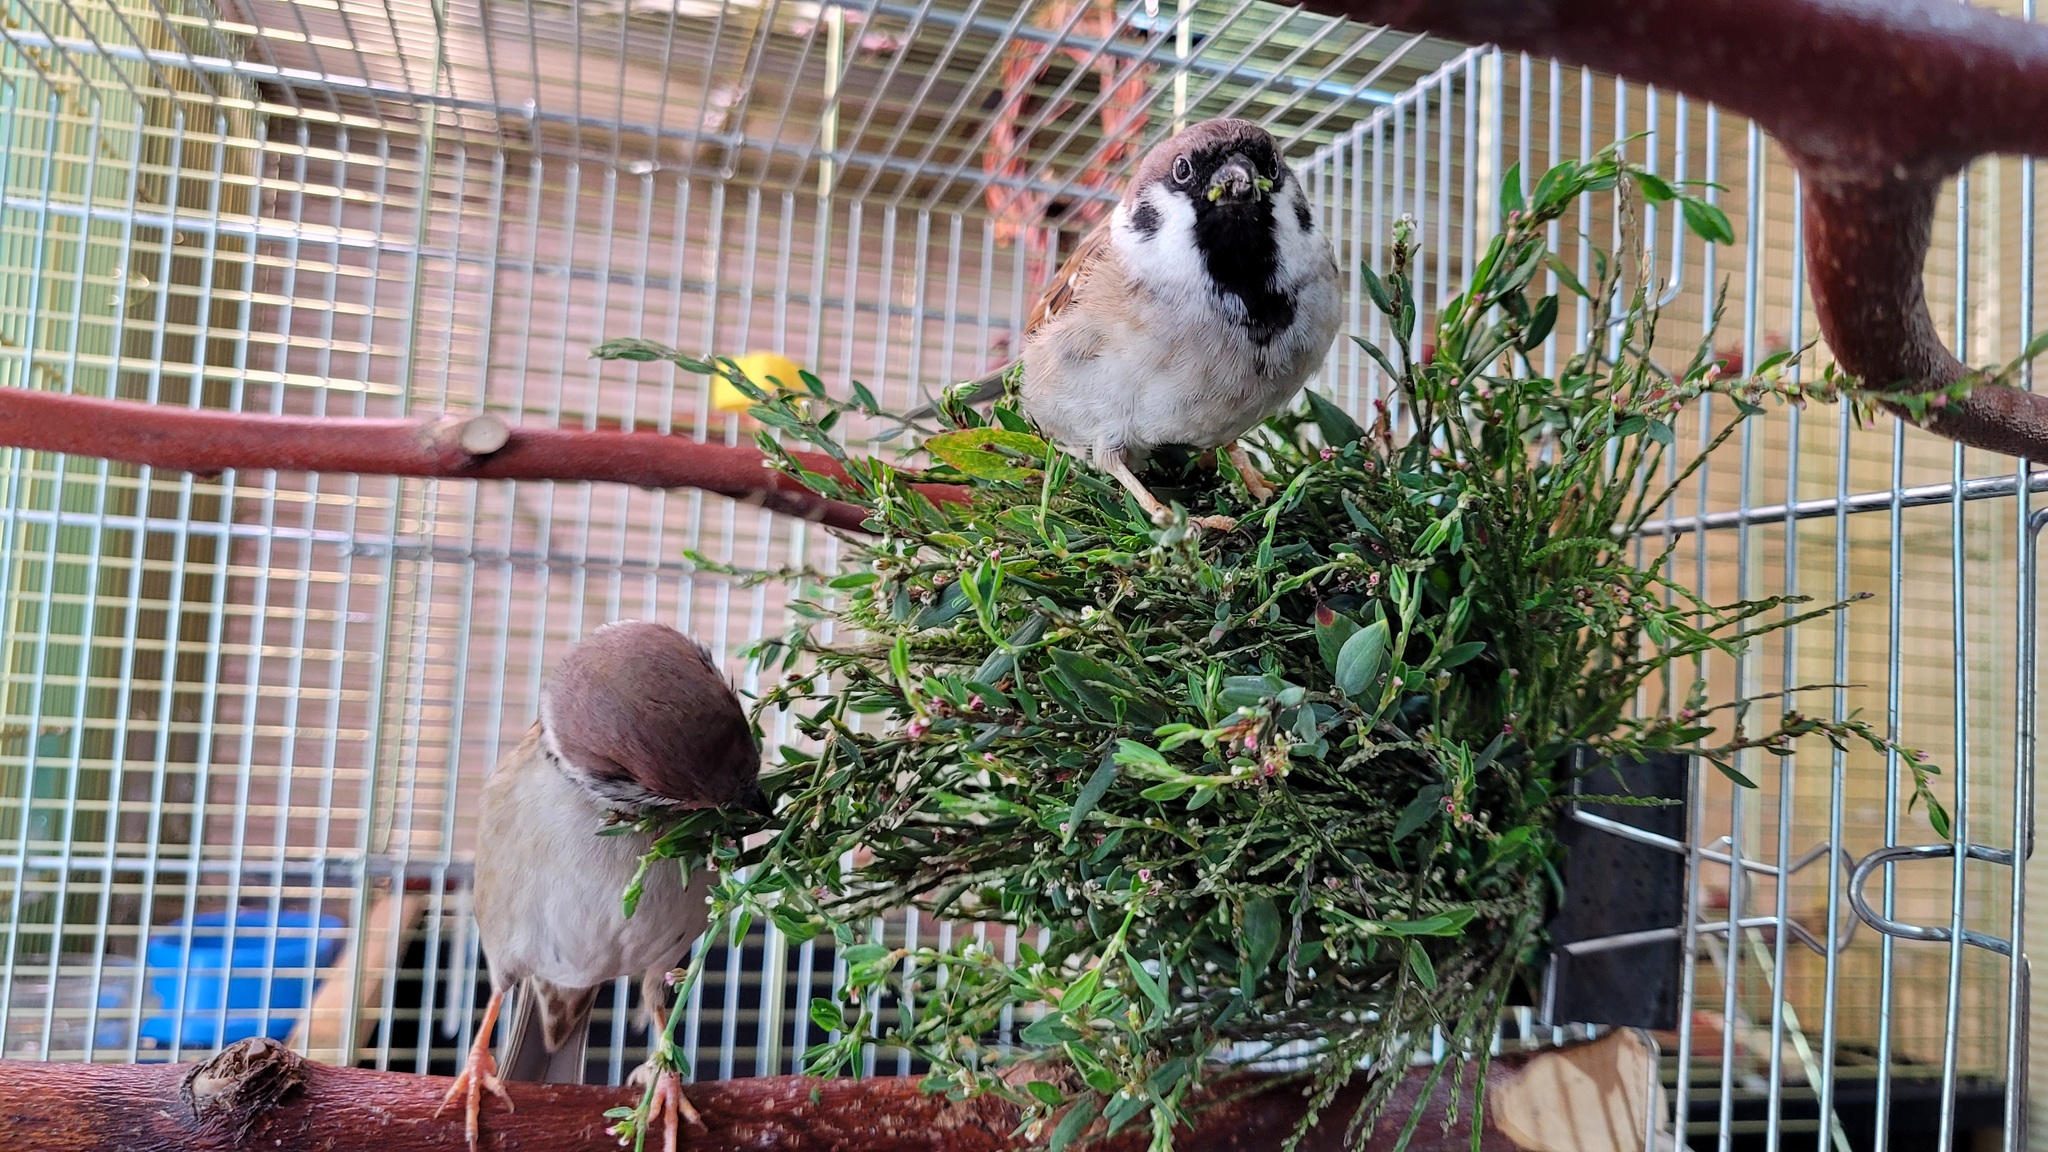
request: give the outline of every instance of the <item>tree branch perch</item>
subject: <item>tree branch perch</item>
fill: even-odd
[[[240,1041],[200,1065],[67,1064],[0,1061],[0,1109],[9,1133],[40,1152],[229,1152],[306,1152],[375,1146],[381,1152],[464,1148],[460,1109],[435,1114],[449,1079],[315,1064],[266,1037]],[[688,1152],[734,1152],[785,1149],[807,1152],[1011,1152],[1033,1146],[1016,1134],[1017,1111],[992,1096],[957,1102],[921,1091],[919,1078],[823,1079],[779,1076],[696,1084],[687,1091],[709,1130],[686,1137]],[[1577,1152],[1639,1152],[1654,1058],[1639,1033],[1618,1031],[1599,1041],[1558,1050],[1496,1057],[1480,1147],[1485,1152],[1570,1148]],[[619,1152],[602,1114],[637,1097],[629,1088],[513,1084],[514,1112],[487,1102],[481,1146],[490,1152]],[[1248,1091],[1202,1110],[1197,1126],[1178,1145],[1185,1152],[1267,1152],[1280,1146],[1304,1111],[1299,1087],[1245,1076],[1231,1085]],[[1446,1127],[1441,1089],[1419,1124],[1411,1152],[1468,1152],[1473,1147],[1468,1119]],[[1302,1146],[1303,1152],[1337,1152],[1356,1094],[1346,1093]],[[1421,1091],[1427,1069],[1409,1074],[1387,1115],[1405,1118]],[[1140,1152],[1150,1133],[1142,1127],[1089,1147],[1091,1152]],[[1364,1145],[1368,1152],[1391,1149],[1398,1126],[1385,1124]]]
[[[18,388],[0,389],[0,442],[13,447],[73,454],[210,475],[234,468],[446,478],[615,482],[651,488],[698,488],[845,530],[859,530],[863,514],[851,505],[830,501],[770,467],[760,451],[649,431],[514,428],[493,415],[431,417],[420,420],[274,416],[100,399]],[[845,471],[827,455],[798,452],[806,466],[821,474],[844,477]],[[936,500],[959,499],[958,488],[928,484],[920,489]]]

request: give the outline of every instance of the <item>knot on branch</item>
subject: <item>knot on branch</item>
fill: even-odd
[[[306,1083],[306,1061],[279,1041],[258,1036],[232,1044],[212,1058],[193,1067],[181,1081],[179,1093],[199,1130],[218,1134],[231,1133],[233,1142],[240,1143],[260,1120]]]
[[[511,440],[511,428],[504,420],[490,413],[467,417],[447,416],[429,420],[421,425],[422,440],[429,451],[437,460],[451,467],[462,467],[499,452]]]

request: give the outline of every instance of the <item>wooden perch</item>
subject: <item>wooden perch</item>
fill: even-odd
[[[1705,99],[1752,118],[1786,148],[1803,176],[1808,273],[1822,333],[1841,367],[1875,389],[1936,392],[1960,379],[1967,370],[1939,340],[1926,302],[1922,279],[1937,195],[1944,180],[1974,157],[1990,153],[2048,154],[2048,28],[1945,0],[1549,0],[1528,3],[1461,0],[1305,0],[1311,10],[1545,56]],[[1975,448],[2048,461],[2048,397],[2005,385],[1986,385],[1928,418],[1927,429]]]
[[[428,417],[422,420],[273,416],[109,400],[16,388],[0,388],[0,442],[11,447],[66,453],[203,474],[246,469],[477,479],[606,481],[652,488],[698,488],[846,530],[858,530],[863,515],[851,505],[827,500],[770,467],[758,449],[697,442],[684,436],[642,431],[512,428],[494,415]],[[821,474],[844,477],[844,469],[823,454],[797,453],[807,467]],[[957,499],[957,488],[930,484],[921,489],[936,499]]]
[[[463,1148],[463,1121],[456,1111],[434,1116],[448,1079],[314,1064],[266,1037],[237,1042],[201,1065],[104,1065],[0,1061],[0,1112],[13,1139],[40,1152],[224,1152],[237,1149],[287,1152],[370,1147],[386,1152]],[[886,1077],[861,1081],[770,1077],[695,1084],[687,1090],[709,1131],[684,1138],[688,1152],[788,1149],[804,1152],[1006,1152],[1032,1147],[1012,1108],[990,1097],[956,1103],[921,1091],[918,1077]],[[1494,1060],[1482,1152],[1641,1152],[1654,1072],[1652,1051],[1638,1032],[1615,1032],[1600,1041],[1533,1054],[1507,1054]],[[514,1084],[514,1112],[487,1103],[481,1146],[488,1152],[618,1152],[602,1113],[638,1097],[628,1089]],[[1182,1152],[1267,1152],[1280,1146],[1302,1113],[1303,1097],[1292,1083],[1263,1091],[1253,1090],[1201,1111],[1198,1126],[1177,1143]],[[1465,1152],[1472,1148],[1469,1121],[1445,1129],[1441,1089],[1410,1144],[1412,1152]],[[1302,1147],[1305,1152],[1338,1152],[1355,1095],[1345,1094]],[[1144,1125],[1090,1147],[1090,1152],[1139,1152],[1148,1142]],[[1387,1115],[1405,1119],[1428,1071],[1411,1070]],[[1400,1125],[1383,1123],[1365,1145],[1369,1152],[1392,1149]]]

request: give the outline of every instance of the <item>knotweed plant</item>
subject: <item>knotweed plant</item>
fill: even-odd
[[[1590,286],[1546,246],[1546,227],[1588,192],[1674,205],[1707,241],[1733,239],[1717,209],[1609,153],[1547,172],[1524,199],[1510,173],[1502,223],[1463,291],[1439,311],[1432,355],[1418,354],[1414,226],[1397,225],[1387,268],[1362,274],[1390,342],[1361,343],[1395,388],[1362,425],[1317,395],[1250,441],[1279,495],[1257,506],[1202,461],[1166,461],[1153,483],[1194,513],[1237,516],[1234,532],[1154,524],[1115,482],[1043,442],[1014,410],[946,407],[922,467],[847,452],[833,431],[843,413],[882,416],[865,389],[838,401],[813,378],[785,393],[746,383],[773,459],[814,489],[868,513],[844,572],[803,583],[788,632],[755,645],[766,684],[759,708],[788,710],[806,741],[781,750],[770,821],[700,812],[668,830],[648,865],[718,868],[715,909],[735,938],[763,916],[799,940],[829,932],[848,971],[844,993],[808,1009],[829,1040],[807,1052],[818,1074],[857,1072],[865,1045],[895,1045],[927,1063],[933,1091],[1005,1095],[1051,1148],[1141,1124],[1163,1151],[1223,1069],[1285,1053],[1301,1068],[1315,1116],[1361,1068],[1372,1078],[1350,1130],[1386,1123],[1411,1132],[1420,1115],[1380,1116],[1399,1077],[1436,1030],[1448,1046],[1431,1088],[1478,1107],[1495,1021],[1539,956],[1560,873],[1555,825],[1578,772],[1602,759],[1688,754],[1742,783],[1745,754],[1786,754],[1801,736],[1892,749],[1865,721],[1783,711],[1773,698],[1715,701],[1692,678],[1700,660],[1844,605],[1799,606],[1787,596],[1716,604],[1667,576],[1668,541],[1639,531],[1769,397],[1803,399],[1780,355],[1741,379],[1724,378],[1705,340],[1682,366],[1653,361],[1656,314],[1632,254],[1598,259]],[[957,931],[950,946],[890,947],[869,935],[876,917],[907,907],[945,922],[1019,929],[1012,959],[995,932]],[[1594,317],[1583,351],[1546,376],[1532,356],[1556,325],[1562,301],[1533,287],[1545,270]],[[1681,452],[1673,421],[1711,393],[1721,420],[1701,453]],[[1920,755],[1900,749],[1936,828],[1947,827]],[[601,353],[719,370],[634,341]],[[845,467],[843,479],[808,470],[786,445],[823,450]],[[962,485],[965,503],[934,503],[915,484]]]

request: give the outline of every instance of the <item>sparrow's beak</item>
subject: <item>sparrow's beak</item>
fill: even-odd
[[[1241,154],[1234,153],[1214,171],[1206,197],[1213,203],[1242,204],[1256,202],[1271,186],[1271,182],[1260,177],[1252,163]]]
[[[763,816],[773,816],[773,803],[757,785],[753,785],[738,799],[737,806],[747,811]]]

